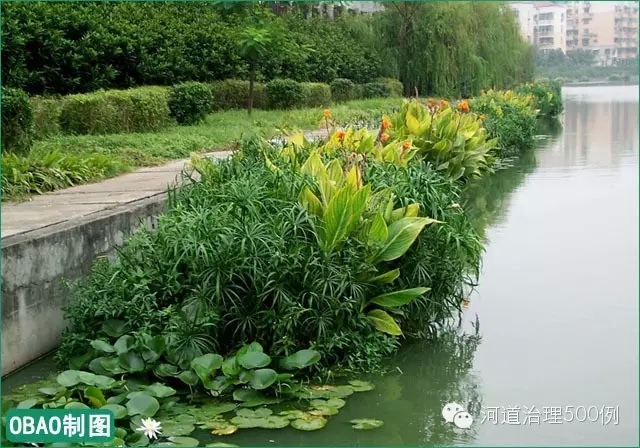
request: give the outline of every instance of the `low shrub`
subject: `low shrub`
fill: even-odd
[[[491,137],[497,140],[500,158],[514,157],[533,148],[537,123],[536,118],[539,112],[534,108],[535,100],[534,95],[517,94],[511,91],[489,91],[484,94],[469,101],[469,105],[472,111],[483,116],[485,129]]]
[[[290,109],[301,106],[305,100],[304,93],[304,89],[302,84],[290,79],[274,79],[266,84],[266,91],[268,103],[268,107],[271,109]]]
[[[213,98],[212,103],[212,110],[246,109],[248,105],[249,93],[249,81],[231,79],[212,83]],[[267,109],[267,97],[264,84],[258,83],[254,83],[254,90],[253,107],[259,109]]]
[[[192,125],[201,122],[212,110],[213,94],[211,85],[206,83],[188,82],[173,86],[168,97],[168,106],[171,117],[175,119],[179,124],[186,125]]]
[[[331,101],[331,91],[329,85],[321,83],[302,83],[303,95],[303,106],[311,108],[316,107],[326,107],[330,105]]]
[[[62,110],[63,102],[62,97],[56,98],[32,97],[31,100],[34,116],[34,130],[36,139],[42,139],[60,134],[61,132],[59,123]]]
[[[390,97],[391,95],[388,84],[380,82],[373,82],[362,85],[363,90],[362,95],[363,98],[373,98]]]
[[[525,95],[533,95],[532,107],[538,111],[538,116],[541,117],[551,118],[556,117],[561,114],[563,110],[562,93],[562,82],[556,80],[538,82],[531,84],[527,84],[517,87],[516,92]]]
[[[336,102],[343,102],[351,100],[357,98],[356,86],[351,80],[342,78],[338,78],[333,80],[330,84],[331,93],[332,99]]]
[[[126,167],[106,155],[79,156],[57,152],[44,153],[46,154],[32,153],[26,157],[22,157],[15,154],[2,154],[2,199],[19,199],[34,193],[39,194],[109,177],[122,172],[126,171]]]
[[[99,91],[95,93],[71,95],[63,98],[59,119],[60,130],[66,134],[78,135],[87,134],[112,134],[121,133],[152,132],[166,127],[170,122],[166,88],[153,86],[122,90]]]
[[[404,88],[402,82],[396,79],[392,78],[379,78],[374,81],[376,82],[383,83],[387,85],[388,96],[395,97],[402,97],[404,93]]]
[[[28,96],[23,90],[11,88],[2,87],[2,153],[11,153],[21,154],[29,152],[34,136],[34,125],[33,110]]]

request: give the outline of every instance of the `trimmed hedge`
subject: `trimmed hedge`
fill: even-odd
[[[302,84],[290,79],[275,79],[266,84],[266,90],[269,109],[290,109],[301,106],[305,99]]]
[[[321,83],[302,83],[303,95],[303,102],[302,106],[307,107],[327,107],[331,102],[331,90],[329,85]]]
[[[168,102],[168,89],[164,87],[142,87],[134,89],[101,91],[88,94],[71,95],[63,99],[59,120],[60,130],[66,134],[102,134],[144,132],[152,132],[166,127],[170,122]]]
[[[171,90],[168,99],[168,105],[171,117],[175,119],[180,124],[189,125],[196,124],[204,120],[208,114],[212,111],[211,107],[213,98],[212,89],[212,85],[205,83],[189,82],[176,85]]]
[[[342,102],[354,99],[358,96],[357,94],[356,85],[351,80],[342,78],[337,78],[330,83],[331,94],[332,98],[335,102]]]
[[[212,103],[212,110],[246,109],[248,104],[249,94],[249,81],[230,79],[212,83],[212,92],[213,96]],[[266,109],[268,101],[265,86],[259,83],[254,83],[254,94],[253,107],[259,109]]]
[[[386,84],[387,88],[387,96],[396,97],[402,97],[404,93],[404,88],[402,82],[396,79],[392,78],[378,78],[374,81],[377,83],[382,83]]]
[[[2,148],[2,152],[19,154],[26,153],[30,150],[34,135],[33,109],[28,96],[23,90],[2,87]]]
[[[62,98],[54,98],[34,97],[30,99],[33,110],[35,138],[38,139],[42,139],[60,134],[61,133],[59,123],[63,102]]]

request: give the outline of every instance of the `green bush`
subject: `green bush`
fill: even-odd
[[[390,97],[391,93],[389,87],[386,83],[376,82],[371,83],[367,83],[363,85],[363,91],[362,98],[373,98]]]
[[[332,99],[336,102],[343,102],[351,100],[357,98],[356,86],[351,80],[342,78],[338,78],[333,80],[330,84],[331,93]],[[361,93],[364,94],[364,91]]]
[[[34,137],[34,125],[33,110],[28,96],[23,90],[2,87],[2,153],[25,153],[29,151]]]
[[[557,117],[563,111],[562,92],[562,83],[556,80],[552,81],[549,80],[536,82],[532,84],[525,84],[517,88],[516,92],[525,95],[533,95],[534,99],[533,108],[538,110],[538,116],[550,118]]]
[[[213,98],[212,88],[210,84],[193,82],[187,82],[173,87],[169,94],[168,105],[171,116],[180,124],[187,125],[192,125],[201,122],[212,111],[211,107]]]
[[[62,98],[55,98],[33,97],[31,100],[34,116],[34,121],[35,137],[38,139],[42,139],[60,134],[61,133],[59,123],[63,102]]]
[[[404,88],[402,82],[396,79],[392,78],[379,78],[375,80],[375,82],[384,83],[387,85],[388,96],[393,97],[402,97],[404,93]]]
[[[229,79],[228,80],[213,82],[212,87],[213,93],[212,110],[246,109],[248,105],[249,91],[249,81]],[[267,98],[264,84],[254,83],[254,90],[253,107],[259,109],[267,109]]]
[[[63,98],[59,120],[60,130],[66,134],[102,134],[150,132],[165,128],[170,122],[167,100],[167,89],[163,87],[141,87],[136,89],[102,91],[86,94],[71,95]]]
[[[321,83],[302,83],[303,95],[304,98],[302,106],[311,108],[318,107],[327,107],[331,102],[331,91],[329,85]]]
[[[302,84],[290,79],[276,79],[266,84],[266,91],[269,109],[289,109],[301,106],[304,100],[304,90]]]

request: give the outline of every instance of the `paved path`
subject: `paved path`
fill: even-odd
[[[189,159],[185,159],[172,162],[164,166],[140,169],[134,172],[97,183],[82,185],[32,197],[30,201],[19,203],[2,203],[1,238],[27,232],[98,212],[107,209],[115,208],[121,205],[158,195],[166,193],[168,187],[175,184]],[[227,157],[230,152],[217,152],[206,155],[210,157]]]
[[[32,197],[31,201],[19,203],[2,203],[1,238],[31,231],[120,206],[129,203],[165,193],[170,185],[174,185],[189,159],[185,159],[172,162],[166,165],[150,168],[143,168],[131,173],[97,183],[82,185]],[[310,139],[326,136],[326,131],[312,131],[304,134]],[[205,155],[211,157],[227,157],[231,152],[216,152]]]

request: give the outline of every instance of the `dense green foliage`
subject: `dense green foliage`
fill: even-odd
[[[142,87],[128,90],[114,90],[84,94],[79,94],[63,97],[60,101],[60,112],[45,116],[38,117],[45,128],[53,128],[53,124],[45,122],[46,118],[58,118],[59,129],[63,133],[72,135],[85,134],[107,134],[141,132],[153,132],[164,128],[170,123],[167,99],[167,89],[162,87]]]
[[[2,87],[2,148],[3,152],[18,153],[23,153],[28,152],[34,136],[33,113],[33,109],[28,96],[25,92],[19,89],[8,88]]]
[[[269,107],[275,109],[290,109],[303,103],[304,97],[304,90],[302,84],[290,79],[275,79],[266,84],[266,89],[267,99]]]
[[[257,83],[286,77],[301,82],[330,82],[337,78],[349,79],[357,84],[376,82],[381,75],[402,80],[405,94],[414,95],[416,87],[422,95],[473,96],[483,88],[506,88],[532,79],[534,68],[533,49],[520,40],[515,16],[500,3],[477,2],[435,3],[390,3],[384,12],[374,15],[307,18],[295,10],[276,15],[269,12],[269,5],[236,5],[232,11],[213,3],[128,2],[84,2],[80,4],[39,2],[5,2],[2,6],[2,85],[22,88],[31,94],[64,94],[143,85],[172,85],[190,81],[207,82],[232,78],[248,79],[253,68]],[[248,40],[238,36],[238,29],[252,35],[251,42],[263,43],[260,63],[246,53]]]
[[[496,91],[489,91],[469,101],[470,109],[484,117],[484,125],[489,135],[497,140],[499,149],[499,158],[514,157],[532,148],[534,143],[533,139],[536,129],[536,118],[539,112],[534,108],[536,104],[535,97],[531,95],[518,94],[511,91],[504,92]],[[545,95],[551,93],[545,90]]]
[[[526,84],[518,87],[517,92],[526,95],[533,95],[533,108],[538,110],[538,117],[558,117],[563,110],[561,87],[562,88],[561,84],[556,81],[540,81],[533,84]]]
[[[404,2],[389,4],[384,14],[375,17],[373,25],[367,28],[369,37],[363,41],[371,42],[389,64],[385,64],[386,74],[398,77],[403,82],[405,95],[414,95],[416,88],[421,95],[440,95],[454,97],[469,97],[478,94],[481,89],[493,88],[504,89],[531,80],[534,72],[534,49],[520,39],[518,25],[512,11],[499,2]]]
[[[344,102],[357,97],[357,93],[355,84],[351,80],[342,78],[338,78],[333,80],[330,84],[332,98],[337,102]]]
[[[174,86],[170,91],[168,99],[168,106],[171,117],[175,119],[179,124],[190,125],[196,124],[204,120],[208,113],[212,112],[212,105],[213,99],[212,88],[210,84],[193,82],[188,82]]]

